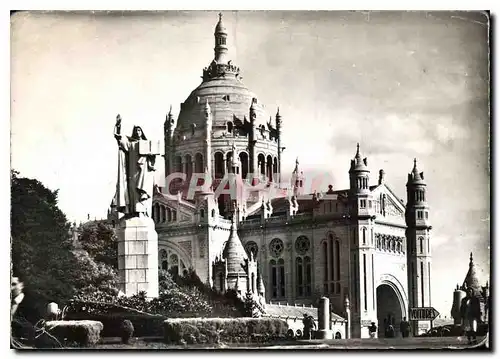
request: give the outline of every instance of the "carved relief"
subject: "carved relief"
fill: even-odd
[[[387,201],[386,199],[385,206],[385,212],[387,216],[390,216],[403,218],[404,216],[403,212],[395,206],[393,202],[389,200]]]

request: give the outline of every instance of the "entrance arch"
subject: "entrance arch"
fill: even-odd
[[[378,331],[378,337],[385,337],[385,326],[392,324],[394,328],[396,336],[399,334],[399,326],[401,322],[406,315],[406,308],[401,294],[396,286],[391,283],[383,282],[377,287],[376,292]]]

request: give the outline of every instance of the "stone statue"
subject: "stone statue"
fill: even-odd
[[[159,153],[159,146],[155,148],[150,140],[148,141],[141,127],[134,126],[131,137],[121,135],[121,118],[118,114],[116,121],[114,135],[118,143],[119,150],[118,169],[118,174],[116,192],[113,202],[119,212],[131,217],[144,215],[150,217],[155,166],[155,161],[156,157]]]

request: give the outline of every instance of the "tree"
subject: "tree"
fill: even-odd
[[[11,236],[12,266],[13,274],[25,283],[26,302],[32,308],[29,319],[36,320],[36,315],[41,316],[47,302],[53,301],[62,305],[79,293],[105,290],[115,293],[116,274],[112,267],[106,263],[112,261],[105,256],[111,256],[111,245],[97,248],[109,248],[104,251],[102,262],[96,261],[86,250],[76,250],[71,239],[70,226],[63,212],[58,208],[57,201],[58,190],[54,191],[47,188],[38,180],[18,177],[19,173],[11,170]],[[106,228],[101,228],[97,231],[101,236],[109,239],[109,234]],[[87,249],[94,250],[92,246],[88,244]]]
[[[58,300],[70,298],[73,294],[73,270],[76,263],[72,250],[72,243],[69,237],[70,226],[64,214],[57,206],[57,200],[58,190],[52,191],[36,179],[18,178],[19,173],[11,170],[11,226],[12,268],[14,275],[18,276],[26,284],[26,291],[40,297],[45,300]]]
[[[96,261],[104,264],[116,269],[118,268],[118,256],[117,239],[115,231],[112,225],[101,222],[90,222],[83,225],[78,240],[83,249]]]

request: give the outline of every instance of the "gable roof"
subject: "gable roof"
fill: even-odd
[[[293,306],[289,305],[266,304],[264,316],[275,316],[283,318],[298,319],[302,320],[304,314],[311,315],[316,321],[318,318],[318,308],[312,307]],[[332,312],[331,311],[330,316],[331,321],[341,321],[345,322],[346,320],[342,317]]]

